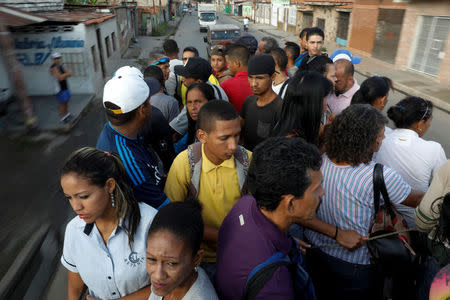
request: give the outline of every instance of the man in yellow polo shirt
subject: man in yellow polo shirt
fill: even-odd
[[[183,201],[190,195],[196,197],[202,205],[202,214],[205,225],[205,229],[202,248],[206,251],[202,266],[212,278],[215,272],[216,251],[218,235],[218,230],[223,220],[233,206],[241,197],[245,191],[244,185],[251,156],[251,152],[238,145],[241,130],[238,113],[230,102],[214,100],[205,104],[199,111],[197,136],[200,143],[191,145],[176,157],[169,172],[165,187],[165,193],[171,201]]]

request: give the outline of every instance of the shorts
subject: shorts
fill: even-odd
[[[61,91],[56,94],[59,103],[64,103],[68,101],[71,97],[71,94],[69,89]]]

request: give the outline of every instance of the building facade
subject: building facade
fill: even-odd
[[[405,12],[395,63],[399,68],[408,69],[435,77],[440,82],[450,83],[450,40],[449,36],[450,26],[450,5],[447,1],[431,0],[411,0]]]

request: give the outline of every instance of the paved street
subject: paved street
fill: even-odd
[[[100,100],[95,100],[87,112],[69,134],[49,137],[50,141],[46,140],[32,143],[6,139],[0,139],[0,155],[2,186],[2,203],[4,207],[0,214],[0,270],[0,279],[5,273],[19,251],[38,227],[49,223],[60,229],[60,234],[64,232],[65,224],[70,217],[74,215],[69,205],[63,198],[59,186],[59,179],[58,170],[69,153],[82,146],[94,146],[105,121]],[[206,58],[206,45],[203,40],[205,33],[200,33],[196,13],[191,16],[187,15],[182,21],[174,37],[181,50],[188,46],[195,46],[199,51],[201,56]],[[442,143],[448,157],[450,157],[450,136],[448,132],[450,127],[450,120],[449,113],[435,108],[433,123],[424,138]],[[66,274],[60,266],[52,290],[47,295],[47,299],[64,299],[66,295],[66,284],[64,278]],[[141,44],[145,46],[141,57],[145,57],[149,50],[158,43],[162,43],[163,38],[137,37]],[[388,106],[394,105],[406,95],[394,90],[390,95]],[[220,14],[218,22],[222,24],[241,24],[228,16]],[[267,34],[253,29],[251,23],[249,33],[253,34],[258,40]],[[357,73],[356,79],[360,83],[366,78]],[[123,65],[132,64],[133,60],[123,60]],[[282,46],[284,41],[278,39]]]

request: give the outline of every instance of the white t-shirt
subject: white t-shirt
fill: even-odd
[[[284,80],[283,82],[277,85],[274,85],[272,82],[272,87],[273,91],[283,99],[286,93],[289,83],[286,84],[284,89],[282,95],[279,95],[279,94],[281,90],[281,88],[285,82]]]
[[[422,139],[415,131],[407,129],[395,129],[383,140],[382,145],[378,153],[374,157],[374,161],[387,166],[397,171],[408,184],[414,189],[426,192],[431,182],[432,178],[437,171],[446,161],[446,156],[442,147],[439,143]],[[409,227],[415,227],[414,217],[413,213],[415,209],[401,205],[397,207],[405,217]]]
[[[174,67],[177,65],[183,65],[182,61],[178,59],[171,59],[169,63],[170,65],[170,71],[168,80],[165,83],[166,90],[169,96],[174,96],[176,90],[177,84],[180,85],[179,78],[174,72]]]
[[[198,270],[198,276],[196,280],[186,294],[181,300],[218,300],[218,297],[213,286],[208,277],[206,273],[203,269],[199,267]],[[152,288],[152,292],[148,300],[162,300],[163,297],[156,295]]]
[[[150,284],[150,278],[146,270],[146,249],[148,232],[153,219],[157,212],[154,208],[144,203],[139,203],[141,218],[136,232],[134,236],[133,249],[129,248],[127,232],[121,227],[122,219],[109,238],[106,246],[95,223],[87,224],[77,216],[70,221],[66,227],[63,250],[61,261],[65,268],[74,273],[78,273],[88,288],[90,296],[101,299],[117,299],[135,292]]]

